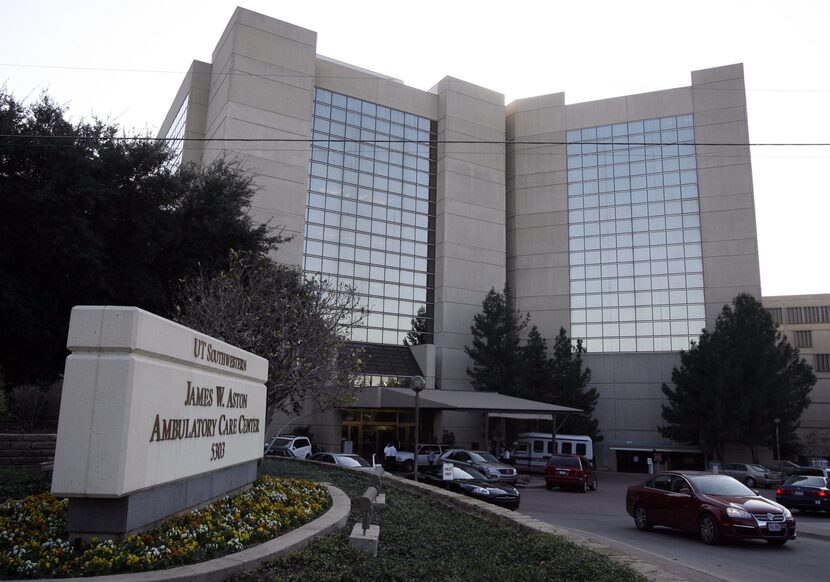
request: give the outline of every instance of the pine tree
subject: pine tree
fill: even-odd
[[[571,415],[567,419],[563,429],[572,434],[581,434],[590,436],[595,443],[601,442],[603,438],[598,429],[598,420],[593,418],[593,412],[598,401],[599,395],[596,388],[586,388],[591,379],[591,372],[589,368],[583,369],[582,355],[585,351],[581,340],[577,340],[576,345],[573,345],[564,328],[561,328],[554,342],[552,364],[553,383],[552,402],[556,404],[580,409],[584,411],[585,415]]]
[[[547,342],[541,335],[536,325],[532,325],[528,334],[528,338],[521,350],[521,365],[519,381],[515,396],[543,402],[553,402],[553,391],[554,382],[552,364],[547,354]]]
[[[428,323],[426,317],[426,309],[424,305],[418,308],[417,316],[411,319],[411,329],[407,334],[403,341],[403,345],[410,346],[419,345],[427,343]]]
[[[779,436],[783,451],[797,447],[796,430],[799,426],[801,413],[810,403],[809,394],[816,380],[811,368],[778,330],[770,315],[756,299],[746,293],[735,297],[734,306],[725,305],[711,333],[705,331],[689,350],[681,352],[681,366],[673,370],[672,379],[675,389],[663,385],[662,389],[669,402],[663,406],[663,417],[667,424],[660,427],[661,434],[676,441],[699,445],[704,451],[723,461],[724,447],[729,443],[749,446],[757,463],[757,446],[775,447],[775,418],[779,419]]]
[[[475,390],[499,392],[510,394],[515,392],[521,364],[520,337],[528,323],[529,317],[521,315],[516,308],[509,286],[505,285],[503,294],[491,289],[483,301],[482,312],[476,315],[471,330],[473,337],[472,346],[465,346],[465,351],[473,361],[473,368],[467,368],[467,373],[472,379]]]

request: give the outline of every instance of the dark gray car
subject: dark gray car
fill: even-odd
[[[517,482],[518,475],[516,469],[500,461],[493,455],[487,451],[458,449],[450,449],[444,453],[438,458],[442,461],[447,460],[467,463],[476,468],[486,476],[491,479],[496,479],[502,482],[513,484]]]

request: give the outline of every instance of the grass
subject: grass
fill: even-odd
[[[645,579],[629,568],[559,537],[492,523],[436,503],[427,495],[420,495],[397,485],[390,480],[385,487],[387,506],[375,512],[374,522],[381,527],[378,557],[372,557],[354,549],[347,540],[352,525],[360,519],[355,502],[346,529],[318,540],[302,551],[269,563],[258,571],[245,573],[233,579],[237,582],[256,582],[275,579],[291,581],[337,581],[508,580],[552,580],[614,582],[641,581]],[[276,477],[329,482],[341,489],[354,501],[373,483],[371,475],[289,459],[275,459],[264,462],[261,473]],[[40,472],[16,469],[0,469],[0,500],[48,491],[49,483]]]
[[[501,526],[437,504],[431,498],[397,486],[391,481],[385,487],[387,506],[376,511],[373,522],[380,526],[378,557],[371,557],[352,548],[347,539],[352,526],[360,518],[354,503],[347,528],[314,543],[304,550],[268,564],[258,571],[246,573],[234,579],[239,582],[274,580],[359,580],[363,581],[480,580],[532,580],[603,581],[625,582],[645,579],[629,568],[557,536],[521,530],[517,527]],[[360,473],[289,460],[275,460],[264,463],[264,472],[278,476],[331,482],[354,499],[362,494],[371,483],[371,477]]]

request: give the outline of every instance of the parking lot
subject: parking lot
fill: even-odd
[[[657,527],[650,533],[636,530],[632,518],[625,512],[625,496],[628,486],[646,479],[646,475],[623,473],[600,473],[598,491],[586,493],[545,489],[542,475],[526,476],[520,482],[522,497],[520,511],[547,523],[589,534],[596,540],[658,564],[686,580],[764,580],[813,581],[826,578],[818,574],[827,568],[826,552],[830,549],[830,516],[821,514],[796,515],[800,538],[782,547],[772,547],[762,541],[728,543],[721,546],[706,546],[694,535]],[[759,489],[761,495],[774,500],[775,489]]]

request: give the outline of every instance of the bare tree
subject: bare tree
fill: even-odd
[[[305,278],[298,269],[278,264],[262,253],[232,253],[228,269],[212,277],[200,276],[184,283],[177,307],[177,322],[266,358],[269,363],[267,386],[267,416],[268,422],[276,411],[297,414],[306,400],[314,399],[322,409],[329,409],[354,399],[362,387],[362,351],[351,349],[346,340],[350,328],[361,323],[365,314],[358,306],[355,290],[349,287],[333,288],[323,278]]]

